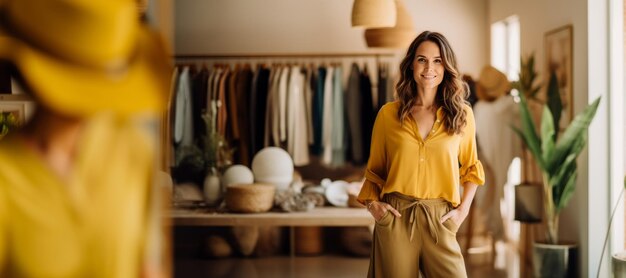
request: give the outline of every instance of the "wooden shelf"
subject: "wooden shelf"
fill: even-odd
[[[212,212],[205,209],[172,209],[170,215],[172,224],[176,226],[369,226],[375,223],[373,217],[363,208],[348,208],[326,207],[320,207],[308,212],[278,212],[256,213],[245,214]]]
[[[29,96],[24,94],[0,94],[0,101],[33,101],[32,97]]]

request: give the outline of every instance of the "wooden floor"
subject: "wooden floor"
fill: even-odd
[[[345,277],[366,277],[369,262],[369,258],[359,258],[337,255],[325,255],[310,257],[298,257],[280,256],[260,258],[248,258],[234,257],[223,259],[198,259],[192,258],[176,259],[175,264],[175,277],[208,277],[249,278],[264,277],[279,278],[283,277],[290,278]],[[465,256],[467,269],[469,277],[485,277],[496,278],[505,277],[515,278],[519,277],[519,260],[516,252],[512,246],[499,242],[496,246],[496,257],[486,250],[478,248],[473,250]]]
[[[274,278],[289,277],[298,278],[331,277],[344,277],[348,278],[355,277],[366,277],[369,259],[335,256],[298,257],[292,258],[285,256],[277,256],[279,257],[256,258],[252,259],[248,258],[231,258],[215,260],[193,260],[177,261],[175,264],[175,277],[201,277],[230,278],[243,278],[270,277]]]

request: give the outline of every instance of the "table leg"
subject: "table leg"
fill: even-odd
[[[295,228],[294,226],[290,226],[289,229],[289,237],[290,251],[290,255],[291,257],[295,257]]]
[[[289,235],[290,241],[289,239],[290,248],[290,272],[291,276],[289,277],[295,277],[295,255],[296,257],[295,250],[295,227],[290,225],[289,230]]]

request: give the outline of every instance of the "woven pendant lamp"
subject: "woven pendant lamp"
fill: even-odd
[[[150,0],[135,0],[137,7],[138,13],[141,15],[145,13],[148,7],[148,1]]]
[[[365,34],[366,43],[368,47],[402,48],[403,49],[407,48],[414,38],[415,38],[416,34],[412,19],[405,6],[403,0],[396,0],[397,18],[397,23],[394,27],[388,28],[378,28],[366,29]]]
[[[352,25],[354,27],[375,28],[392,27],[396,25],[396,9],[394,0],[354,0],[351,19]]]

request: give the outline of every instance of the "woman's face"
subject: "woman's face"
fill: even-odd
[[[439,47],[437,44],[431,41],[423,41],[418,47],[415,54],[415,58],[412,65],[414,79],[417,83],[418,87],[426,89],[431,88],[436,88],[442,81],[444,76],[445,70]]]

